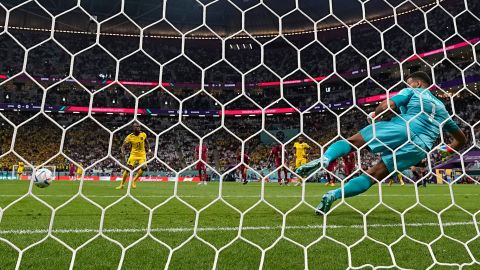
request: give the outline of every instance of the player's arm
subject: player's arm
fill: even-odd
[[[455,150],[460,150],[466,143],[467,139],[464,133],[452,119],[448,119],[444,125],[444,129],[453,137],[453,141],[446,147],[445,151],[452,153],[454,149]]]
[[[126,157],[126,153],[127,149],[126,148],[131,144],[128,135],[123,142],[121,148],[120,148],[122,156],[125,157]]]
[[[396,108],[396,104],[391,99],[387,99],[387,100],[382,101],[376,108],[374,112],[374,115],[371,115],[372,119],[373,118],[378,115],[382,114],[382,113],[390,108],[393,110]]]
[[[381,114],[389,109],[396,110],[394,109],[399,108],[402,106],[406,106],[414,93],[413,90],[409,88],[405,88],[396,95],[392,97],[381,102],[376,108],[374,113],[369,115],[373,118]]]
[[[449,143],[449,147],[455,150],[458,150],[462,148],[466,143],[467,139],[463,131],[460,128],[454,132],[450,133],[451,134],[453,138],[453,141],[450,145]]]
[[[267,158],[267,162],[270,162],[273,157],[273,150],[271,150]]]
[[[121,149],[121,153],[124,157],[126,154],[126,149],[130,143],[125,140],[122,145],[120,151]]]
[[[147,138],[145,138],[145,149],[146,153],[150,153],[151,151],[150,142],[149,144],[149,139]]]

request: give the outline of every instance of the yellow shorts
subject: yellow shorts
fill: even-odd
[[[146,159],[146,157],[145,156],[141,157],[137,156],[130,156],[127,162],[128,165],[134,167],[137,165],[141,165],[141,164],[145,163]]]
[[[299,158],[301,159],[296,159],[295,164],[295,169],[296,169],[303,165],[307,163],[307,159],[305,158]]]

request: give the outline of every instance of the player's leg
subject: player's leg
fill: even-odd
[[[366,191],[376,182],[374,179],[382,180],[384,178],[388,175],[388,170],[386,166],[382,160],[378,163],[367,171],[368,175],[367,174],[363,174],[359,176],[352,179],[344,185],[343,189],[344,197],[346,198],[355,196],[360,194]],[[320,214],[328,212],[335,201],[342,198],[342,188],[338,188],[328,192],[322,197],[322,201],[320,203],[317,207],[316,213]]]
[[[420,167],[420,174],[422,178],[422,183],[423,187],[426,187],[427,185],[427,179],[425,169],[426,168]]]
[[[369,189],[371,185],[376,183],[375,179],[381,181],[391,173],[395,171],[401,171],[415,164],[418,164],[421,160],[425,158],[426,154],[416,145],[409,143],[399,148],[395,154],[391,153],[383,153],[381,157],[381,161],[367,170],[367,174],[363,174],[351,180],[346,184],[345,184],[343,189],[345,198],[355,196],[364,192]],[[342,188],[341,188],[328,192],[322,197],[322,201],[317,208],[317,214],[325,213],[328,212],[333,202],[342,197]],[[395,161],[396,159],[396,167],[395,165]]]
[[[295,169],[297,170],[301,168],[301,159],[297,158],[295,160]],[[298,184],[300,180],[301,179],[297,178],[297,183],[294,185],[298,185]]]
[[[128,176],[129,176],[129,174],[128,170],[124,169],[126,170],[123,170],[122,179],[120,185],[115,188],[117,189],[123,189],[123,188]]]
[[[195,168],[198,172],[198,177],[200,182],[196,185],[201,185],[203,181],[202,173],[202,169],[198,161],[197,164],[196,163]]]
[[[418,171],[416,166],[411,166],[411,171],[414,178],[414,180],[417,186],[420,186],[422,184],[421,181],[421,176]]]
[[[207,174],[206,165],[203,165],[202,163],[203,179],[202,177],[203,181],[203,184],[206,185],[207,185],[208,176]]]
[[[301,158],[303,159],[299,159],[297,163],[296,161],[296,167],[297,169],[305,165],[306,163],[307,165],[307,159],[305,158]],[[302,185],[303,181],[303,179],[301,178],[297,178],[297,183],[294,185],[297,186]]]
[[[202,170],[201,169],[197,167],[198,172],[198,176],[200,183],[199,181],[198,185],[201,185],[203,181],[202,172]]]
[[[281,167],[281,162],[279,160],[275,160],[275,167],[277,170],[277,176],[279,185],[282,185],[283,179],[282,181],[281,174],[284,168]]]
[[[403,180],[403,175],[400,173],[399,172],[397,176],[402,187],[404,184],[405,184]]]
[[[302,176],[306,176],[319,168],[323,165],[326,169],[331,161],[335,160],[340,157],[342,157],[353,151],[352,145],[358,148],[363,146],[367,143],[359,132],[345,140],[341,140],[337,141],[328,147],[323,156],[319,159],[314,160],[307,163],[296,170],[296,174],[297,173]]]
[[[136,184],[139,179],[143,174],[145,166],[141,166],[138,170],[133,179],[131,187],[134,189],[136,188]],[[137,164],[139,165],[144,163],[145,161],[145,159],[141,159],[143,160],[139,160]]]
[[[115,188],[117,189],[123,189],[124,186],[126,181],[129,176],[129,171],[125,169],[123,172],[122,177],[122,179],[120,185]],[[129,157],[129,158],[126,165],[131,169],[135,168],[134,167],[134,162],[133,158]]]
[[[331,179],[331,183],[330,181],[329,186],[333,187],[336,186],[335,179],[336,178],[332,176]]]
[[[242,165],[240,169],[241,173],[241,180],[243,184],[247,184],[248,183],[247,178],[247,171],[246,173],[247,169],[246,166]]]
[[[288,175],[288,171],[284,166],[282,169],[284,173],[284,185],[288,185],[289,183]]]
[[[133,180],[132,184],[132,188],[136,188],[136,184],[139,179],[143,174],[144,171],[142,166],[137,172]]]

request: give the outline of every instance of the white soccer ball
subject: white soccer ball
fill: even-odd
[[[53,178],[53,174],[49,169],[43,168],[38,170],[34,173],[33,180],[34,184],[38,187],[40,188],[44,188],[49,186]]]

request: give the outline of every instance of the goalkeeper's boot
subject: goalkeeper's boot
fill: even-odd
[[[124,186],[125,185],[121,184],[114,189],[119,190],[120,190],[124,188]]]
[[[323,195],[322,199],[318,206],[316,208],[315,213],[318,215],[322,215],[327,213],[330,209],[332,205],[336,199],[334,193],[331,191]]]
[[[136,181],[133,181],[131,187],[132,189],[136,189]]]
[[[305,177],[309,175],[315,171],[322,166],[326,168],[328,166],[329,162],[329,160],[327,158],[323,157],[322,158],[316,159],[309,162],[297,168],[295,172],[302,177]]]

